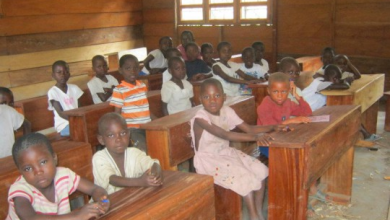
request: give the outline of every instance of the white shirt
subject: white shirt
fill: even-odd
[[[12,147],[15,141],[14,134],[14,130],[16,130],[22,126],[24,120],[24,116],[19,113],[13,108],[7,105],[0,105],[0,144],[1,142],[0,149],[0,158],[2,158],[8,156],[12,154]]]
[[[165,68],[169,65],[167,65],[167,61],[160,49],[157,49],[152,51],[148,54],[148,56],[151,55],[155,58],[153,60],[149,62],[149,66],[151,69],[156,68]],[[149,70],[147,70],[145,66],[144,66],[142,70],[143,73],[149,74]]]
[[[239,90],[240,84],[235,83],[231,83],[226,81],[221,77],[213,72],[213,78],[214,78],[220,81],[223,87],[224,91],[227,96],[240,96]],[[229,68],[223,64],[219,62],[214,63],[213,66],[217,65],[221,68],[223,72],[229,76],[234,78],[238,78],[238,76],[236,73],[236,71],[240,68],[240,64],[234,62],[228,61],[228,65],[232,68]]]
[[[269,70],[265,71],[264,72],[264,68],[258,64],[253,64],[252,68],[248,68],[244,65],[246,64],[245,63],[241,64],[240,70],[241,70],[246,74],[256,78],[259,79],[262,77],[262,78],[266,78],[264,76],[268,71]]]
[[[269,66],[268,62],[264,59],[261,59],[261,61],[263,65],[260,65],[260,67],[262,71],[264,74],[269,72]]]
[[[57,88],[59,87],[53,86],[48,92],[48,110],[53,111],[54,113],[54,121],[55,125],[54,126],[56,130],[58,133],[62,131],[69,123],[68,121],[59,116],[59,115],[52,105],[50,101],[52,100],[57,101],[59,102],[63,110],[64,111],[73,109],[78,108],[78,100],[84,92],[76,85],[71,84],[67,84],[68,87],[66,95],[61,89]]]
[[[112,88],[112,86],[117,86],[118,84],[118,82],[115,77],[112,76],[107,74],[106,77],[108,81],[109,82],[105,82],[95,76],[87,83],[87,85],[91,93],[91,95],[93,99],[94,104],[102,103],[102,101],[97,94],[98,93],[105,93],[104,89],[102,88]],[[112,98],[110,97],[107,101],[108,101]]]
[[[182,80],[183,85],[183,89],[182,89],[175,83],[171,81],[166,81],[168,82],[163,83],[161,91],[161,98],[163,102],[167,103],[168,114],[172,114],[189,109],[192,107],[190,99],[194,96],[193,91],[193,87],[191,83],[190,83],[186,80]]]
[[[319,77],[314,79],[308,87],[307,87],[302,91],[302,95],[304,99],[310,106],[312,111],[314,111],[326,105],[326,96],[319,93],[322,90],[326,88],[332,84],[332,82],[324,82],[322,77]]]

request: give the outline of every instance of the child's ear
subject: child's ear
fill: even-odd
[[[223,95],[224,101],[226,101],[226,97],[227,97],[225,92]]]
[[[104,146],[105,144],[103,138],[103,136],[101,135],[97,135],[97,138],[100,144]]]

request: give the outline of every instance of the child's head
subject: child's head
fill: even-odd
[[[214,52],[212,44],[208,43],[205,43],[201,45],[201,54],[204,61],[207,62],[212,60]]]
[[[187,44],[191,42],[195,42],[195,40],[192,32],[187,30],[185,32],[184,30],[181,34],[181,43],[183,47],[186,47]]]
[[[264,55],[265,48],[265,44],[264,46],[263,42],[257,41],[259,42],[254,42],[252,45],[252,47],[255,51],[255,62],[260,62]]]
[[[107,74],[108,68],[108,66],[106,61],[103,55],[97,55],[92,58],[92,68],[95,73],[97,77],[102,77]]]
[[[159,47],[162,52],[165,53],[167,49],[172,48],[172,38],[168,36],[163,36],[165,37],[161,37],[159,41]]]
[[[168,50],[167,48],[166,55],[166,59],[168,59],[172,57],[182,57],[181,52],[176,48],[169,48]]]
[[[70,76],[69,68],[68,64],[64,61],[63,60],[59,60],[59,61],[54,62],[52,66],[52,76],[55,81],[56,79],[57,84],[66,84]]]
[[[342,75],[341,69],[336,65],[332,64],[328,65],[327,65],[324,71],[324,80],[327,81],[331,82],[336,83],[336,84],[340,82]]]
[[[268,85],[268,93],[273,102],[274,102],[278,105],[282,105],[287,99],[290,89],[289,76],[286,74],[281,72],[277,72],[270,75]]]
[[[334,49],[331,47],[325,47],[322,51],[321,55],[321,59],[323,63],[324,66],[331,64],[332,64],[334,59],[335,53]]]
[[[137,78],[139,70],[139,63],[137,57],[134,57],[136,56],[129,54],[125,54],[127,55],[122,56],[119,61],[119,72],[124,76],[124,80],[129,83],[135,84],[135,82]]]
[[[291,57],[284,57],[280,62],[280,71],[284,73],[289,75],[291,81],[295,81],[299,76],[300,74],[300,70],[298,62],[293,58]]]
[[[205,109],[207,111],[212,114],[217,115],[219,115],[221,109],[223,105],[226,98],[222,85],[218,80],[211,78],[206,80],[201,84],[200,95],[200,101]]]
[[[189,42],[185,47],[186,54],[188,59],[188,61],[193,61],[197,59],[199,55],[199,48],[197,44],[193,42]]]
[[[41,190],[51,186],[53,183],[54,178],[56,173],[57,157],[52,148],[50,142],[45,135],[38,133],[31,133],[18,139],[14,144],[12,150],[12,155],[15,163],[19,171],[27,182],[39,190]]]
[[[121,115],[117,113],[111,112],[112,113],[107,113],[100,118],[98,122],[98,140],[100,144],[104,145],[111,154],[123,154],[129,145],[130,141],[130,132],[127,127],[125,119]]]
[[[246,68],[252,68],[255,61],[255,50],[251,47],[246,47],[248,48],[244,48],[244,51],[243,49],[241,56],[242,54],[242,59],[244,63]]]
[[[217,47],[217,50],[220,60],[226,62],[231,59],[232,53],[232,48],[230,43],[225,41],[224,42],[220,42]]]
[[[170,57],[168,61],[168,70],[172,77],[173,78],[180,80],[184,79],[186,75],[186,66],[184,62],[181,57]]]
[[[334,56],[334,64],[336,64],[341,70],[343,72],[347,71],[348,67],[349,60],[347,56],[342,54],[341,54]]]
[[[8,105],[12,107],[14,106],[14,99],[13,94],[11,90],[5,87],[0,87],[0,104],[3,104]]]

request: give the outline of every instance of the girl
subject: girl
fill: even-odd
[[[11,185],[8,196],[9,208],[7,219],[31,219],[29,220],[39,219],[43,220],[48,219],[89,219],[105,213],[109,208],[109,202],[107,198],[107,192],[102,188],[79,176],[69,169],[61,167],[56,167],[57,162],[57,158],[48,139],[44,135],[37,133],[31,133],[17,140],[14,145],[12,151],[12,155],[15,163],[19,171],[22,175]],[[87,204],[82,208],[75,211],[71,212],[69,202],[69,195],[78,190],[91,196],[95,202]]]
[[[188,60],[185,49],[186,45],[191,42],[195,42],[195,40],[192,32],[187,30],[181,33],[181,44],[177,46],[177,48],[181,53],[184,60],[185,61],[187,61]],[[197,58],[200,59],[202,59],[200,55],[200,53]],[[200,47],[199,50],[200,52]]]
[[[221,83],[215,79],[208,79],[202,83],[200,100],[204,108],[198,111],[195,116],[191,121],[191,131],[192,141],[195,151],[194,163],[197,173],[209,175],[214,177],[214,183],[228,189],[230,189],[242,196],[243,196],[249,210],[251,219],[263,220],[262,209],[264,190],[264,180],[268,175],[268,168],[258,160],[236,149],[229,147],[229,141],[256,141],[267,146],[272,138],[258,132],[268,132],[274,129],[274,126],[263,127],[251,126],[246,123],[237,116],[233,109],[223,105],[226,98]],[[246,133],[231,132],[236,126]]]
[[[168,62],[168,67],[169,73],[173,76],[170,80],[164,83],[163,83],[161,91],[162,105],[164,115],[167,115],[186,110],[190,108],[194,105],[192,101],[193,93],[193,88],[192,84],[185,80],[186,72],[186,67],[184,63],[180,57],[171,57]]]
[[[70,136],[69,127],[68,116],[63,113],[64,111],[74,109],[79,107],[78,99],[82,96],[83,92],[77,85],[67,84],[67,82],[70,76],[68,64],[64,61],[60,60],[55,62],[52,66],[52,79],[56,80],[56,84],[48,92],[48,109],[54,112],[54,118],[55,128],[58,133],[62,136]]]
[[[232,53],[232,49],[230,43],[226,42],[222,42],[218,44],[217,49],[220,59],[219,61],[214,64],[212,68],[214,77],[220,81],[227,96],[239,96],[240,94],[239,92],[240,84],[249,84],[256,83],[261,81],[251,76],[247,75],[243,72],[239,70],[240,66],[239,64],[229,61],[231,57]],[[244,80],[239,79],[240,76]]]
[[[172,48],[172,38],[168,36],[165,36],[159,39],[159,49],[154,50],[150,52],[144,61],[144,66],[142,70],[139,74],[140,75],[146,75],[160,73],[164,72],[166,70],[167,64],[166,55],[166,51],[170,48]]]
[[[255,63],[260,65],[261,68],[263,72],[268,73],[269,71],[269,66],[268,62],[264,59],[263,58],[265,50],[265,46],[263,42],[259,41],[252,43],[252,48],[254,49],[255,53]]]
[[[201,54],[202,58],[210,68],[211,68],[214,63],[216,63],[216,62],[213,58],[214,52],[213,47],[211,43],[205,43],[201,45]]]

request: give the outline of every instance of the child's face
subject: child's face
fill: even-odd
[[[213,56],[213,54],[214,52],[212,47],[206,47],[201,55],[202,55],[202,57],[205,62],[210,61],[212,60]]]
[[[205,109],[205,110],[214,115],[219,115],[220,113],[220,109],[221,109],[226,98],[226,96],[218,86],[213,84],[208,84],[205,89],[201,92],[200,101]]]
[[[329,52],[325,52],[321,57],[321,61],[322,60],[324,66],[328,65],[333,63],[334,55],[333,53],[328,51]]]
[[[298,78],[300,74],[300,70],[298,66],[299,65],[293,64],[291,64],[287,66],[283,71],[283,73],[288,74],[289,74],[290,80],[290,81],[294,81]]]
[[[193,61],[196,60],[199,55],[199,48],[195,46],[189,46],[186,51],[186,54],[189,61]]]
[[[105,145],[105,146],[110,153],[111,155],[115,154],[120,155],[124,153],[128,146],[130,141],[130,132],[126,126],[121,124],[121,123],[114,119],[112,119],[108,121],[104,132],[100,135],[98,135],[98,139],[100,143],[100,144]]]
[[[289,83],[285,82],[274,82],[269,85],[268,89],[267,89],[271,99],[278,105],[282,105],[286,100],[288,96],[290,89]]]
[[[258,62],[263,58],[264,54],[264,47],[260,45],[257,45],[253,47],[255,51],[255,61]]]
[[[125,81],[129,83],[135,84],[135,82],[137,78],[139,70],[139,63],[135,60],[131,59],[127,59],[123,65],[123,66],[119,68],[120,73],[124,76]]]
[[[190,34],[182,34],[181,37],[181,43],[184,48],[188,43],[195,41],[194,40]]]
[[[347,70],[348,66],[348,59],[344,57],[339,57],[335,60],[335,64],[341,69],[341,72],[345,72]]]
[[[14,99],[12,94],[4,93],[0,93],[0,104],[5,104],[9,106],[14,107]]]
[[[107,74],[108,68],[107,62],[106,61],[101,59],[97,59],[94,63],[93,66],[93,70],[96,74],[96,76],[101,77]]]
[[[186,67],[184,63],[185,62],[175,61],[172,66],[173,67],[169,68],[169,72],[172,76],[174,78],[179,79],[181,80],[185,78],[186,74]]]
[[[20,152],[17,158],[18,164],[18,168],[20,172],[28,183],[36,188],[41,191],[52,185],[56,172],[56,167],[57,159],[56,155],[53,156],[47,149],[45,145],[39,144],[32,146],[27,149]]]
[[[222,47],[218,52],[219,56],[221,61],[225,61],[225,62],[229,61],[232,55],[232,47],[230,45],[226,45]]]
[[[243,53],[242,59],[244,63],[247,68],[252,68],[253,66],[253,64],[255,60],[254,54],[250,51],[245,51],[244,55]]]
[[[57,83],[62,84],[66,84],[70,76],[69,69],[67,66],[60,65],[56,65],[58,66],[55,66],[54,71],[52,74],[53,79],[56,80]]]
[[[170,38],[166,38],[162,39],[162,40],[160,44],[160,49],[161,51],[165,51],[170,48],[172,48],[172,39]]]

